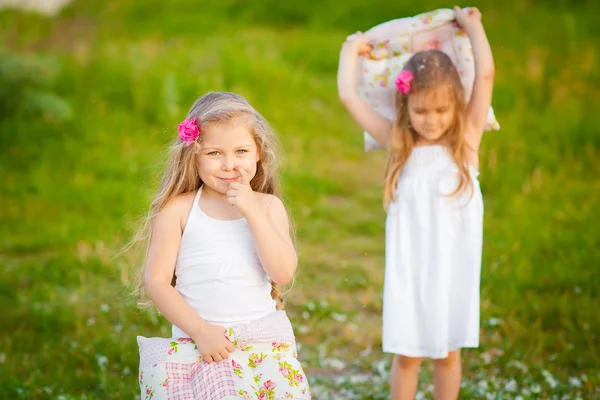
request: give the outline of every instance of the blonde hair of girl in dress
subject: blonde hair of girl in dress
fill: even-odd
[[[466,104],[465,93],[455,66],[446,54],[435,49],[417,53],[407,62],[396,81],[396,117],[394,121],[387,120],[370,107],[358,94],[356,65],[359,54],[370,52],[370,46],[360,32],[348,38],[341,51],[338,78],[339,96],[350,114],[360,126],[388,150],[384,189],[384,203],[388,212],[386,227],[386,269],[384,293],[383,338],[383,351],[395,354],[391,374],[392,399],[413,399],[417,389],[419,367],[423,357],[433,358],[435,363],[434,383],[436,399],[456,399],[459,393],[461,374],[460,347],[478,347],[479,313],[479,284],[483,206],[477,179],[478,151],[492,97],[494,70],[492,53],[477,9],[472,8],[465,12],[455,6],[457,23],[467,32],[472,44],[475,64],[475,78],[470,101]],[[461,307],[469,310],[461,314]],[[468,291],[462,288],[468,283]],[[450,310],[445,314],[438,310]]]

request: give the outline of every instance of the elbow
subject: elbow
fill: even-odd
[[[341,102],[347,107],[353,103],[354,103],[357,97],[359,97],[358,93],[355,88],[354,90],[353,90],[346,86],[338,85],[338,96]]]
[[[286,285],[290,284],[293,280],[295,275],[294,273],[290,273],[288,274],[283,274],[276,279],[277,280],[274,279],[272,280],[281,285]]]
[[[167,285],[170,286],[170,283],[163,281],[165,280],[150,278],[146,278],[144,282],[144,288],[145,292],[150,299],[152,300],[154,296],[154,294],[158,292]]]
[[[296,273],[298,261],[296,256],[294,258],[286,267],[281,269],[277,275],[276,279],[271,278],[277,283],[281,285],[287,285],[291,283],[294,279]]]
[[[344,104],[346,107],[349,101],[349,96],[345,93],[341,92],[338,92],[338,96],[342,104]]]
[[[484,70],[480,75],[482,80],[489,81],[493,81],[495,77],[495,67],[492,65]]]

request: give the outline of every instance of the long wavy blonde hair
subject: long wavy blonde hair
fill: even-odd
[[[416,53],[408,60],[403,69],[412,73],[414,78],[410,83],[410,94],[405,94],[397,91],[395,101],[397,117],[393,125],[392,132],[388,145],[388,155],[385,175],[384,192],[384,206],[387,210],[390,201],[395,201],[398,178],[419,139],[419,134],[411,127],[408,105],[408,97],[415,93],[436,90],[449,90],[454,104],[454,115],[453,120],[447,132],[439,139],[440,143],[446,145],[459,170],[459,181],[457,189],[448,196],[452,196],[467,190],[472,184],[467,164],[468,146],[465,137],[465,114],[466,110],[465,91],[456,68],[450,58],[440,50],[428,50]]]
[[[201,131],[211,124],[220,124],[238,120],[245,122],[257,145],[259,157],[256,174],[249,184],[254,191],[281,197],[278,179],[278,142],[272,129],[263,116],[250,105],[242,96],[227,92],[212,92],[204,95],[195,101],[186,116],[186,120],[195,120]],[[178,136],[170,148],[170,155],[157,193],[151,203],[148,214],[144,219],[138,232],[128,246],[129,247],[136,243],[143,243],[147,253],[152,233],[152,224],[157,214],[175,197],[181,194],[197,191],[203,183],[197,171],[196,156],[201,149],[202,135],[188,147]],[[134,279],[134,292],[138,299],[138,306],[145,308],[153,306],[144,291],[145,260],[138,266]],[[276,301],[277,309],[283,308],[283,298],[280,285],[271,280],[271,296]],[[171,284],[175,287],[176,277],[174,272]],[[293,227],[289,231],[293,236]]]

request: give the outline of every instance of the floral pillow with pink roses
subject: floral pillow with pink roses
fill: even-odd
[[[363,33],[373,50],[364,57],[359,57],[359,93],[379,114],[392,121],[395,117],[394,101],[395,97],[395,79],[401,71],[404,65],[413,54],[419,51],[435,48],[444,52],[452,59],[460,75],[468,100],[471,94],[475,74],[471,43],[466,33],[455,21],[455,12],[451,9],[440,9],[411,17],[392,20],[376,26]],[[501,129],[492,109],[490,106],[485,127],[485,131]],[[369,134],[364,132],[365,152],[381,147]]]

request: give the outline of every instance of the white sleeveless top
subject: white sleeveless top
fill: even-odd
[[[271,286],[257,254],[249,227],[245,218],[234,220],[217,220],[206,215],[198,205],[202,191],[201,187],[194,199],[181,242],[175,270],[177,278],[175,287],[189,305],[208,323],[228,327],[241,323],[246,323],[265,316],[276,311],[276,305],[270,294]],[[181,329],[173,324],[172,331],[173,337],[189,337]]]

